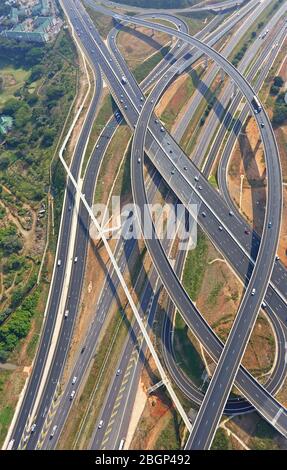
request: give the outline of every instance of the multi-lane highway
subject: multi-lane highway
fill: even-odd
[[[239,310],[217,366],[197,417],[187,444],[187,448],[208,448],[211,443],[239,367],[264,297],[272,270],[276,254],[281,220],[281,207],[282,203],[281,188],[281,168],[275,138],[267,115],[262,109],[260,119],[256,119],[261,129],[261,134],[265,152],[268,180],[268,190],[266,212],[263,233],[257,256],[257,260]],[[142,120],[138,122],[133,142],[134,162],[138,160],[143,162],[144,152],[144,141],[153,109],[152,105],[144,120],[144,112],[148,102],[141,113]],[[250,106],[255,92],[246,84],[241,83],[241,91],[245,90],[245,96],[249,98]],[[134,201],[143,203],[142,208],[146,201],[141,201],[140,196],[136,196],[139,186],[135,171],[132,176],[137,180],[133,187]],[[231,67],[225,67],[235,81],[240,85],[240,79],[236,79]],[[156,250],[149,249],[154,258]],[[183,39],[185,34],[178,34],[179,38]],[[265,261],[268,252],[269,262]],[[274,233],[270,232],[274,227]],[[219,63],[223,64],[220,58]],[[151,244],[148,240],[147,245]]]
[[[54,420],[56,420],[58,424],[58,428],[56,432],[56,436],[53,439],[53,445],[55,445],[55,443],[57,435],[61,428],[61,425],[58,423],[61,423],[61,414],[62,410],[57,412],[57,419]],[[148,77],[145,81],[149,86],[151,82],[152,82],[154,78],[159,72],[160,71],[156,70],[151,74],[152,76],[153,77]],[[111,40],[112,44],[112,50],[114,46],[115,48],[114,41],[115,35],[114,31],[111,31],[109,38]],[[62,401],[66,402],[66,404],[66,408],[70,406],[67,403],[69,404],[69,399],[68,401],[69,395],[65,395]],[[82,369],[82,365],[79,366],[81,367],[76,367],[74,371],[73,376],[77,376],[77,370],[81,370]],[[166,18],[169,16],[167,15],[156,15],[161,17]],[[237,402],[237,406],[236,408],[238,412],[239,407],[239,403]],[[83,363],[85,358],[81,358],[80,362]],[[185,26],[183,23],[181,26],[182,30],[183,30]],[[212,25],[210,25],[204,29],[208,30],[211,26]],[[120,57],[117,57],[118,62],[120,62]],[[47,442],[52,446],[52,441],[49,443],[49,441]],[[170,55],[171,59],[173,57],[171,53]],[[119,379],[116,379],[117,383],[119,382]],[[246,406],[250,408],[250,404]],[[232,409],[232,407],[231,406],[230,409],[230,413]],[[241,407],[240,409],[242,410],[245,408]],[[159,66],[159,70],[161,68],[160,64]],[[121,267],[122,266],[122,262],[120,262]],[[170,21],[171,20],[173,19],[169,17]],[[109,405],[111,401],[112,400],[109,400]],[[201,34],[205,33],[203,31]],[[69,389],[72,387],[70,385]],[[87,343],[87,341],[84,342]],[[65,407],[65,405],[62,406]]]
[[[120,85],[120,80],[115,81],[114,78],[115,77],[109,77],[109,82],[112,82],[114,86],[114,83],[118,84],[117,85],[121,90],[122,92],[124,89],[124,87]],[[107,62],[108,61],[103,61],[106,69],[108,64],[108,69],[111,68]],[[124,114],[128,114],[125,111],[127,110],[123,111]],[[104,48],[104,45],[102,45],[100,46]],[[113,71],[115,68],[115,66],[113,66]],[[131,121],[132,126],[133,125],[133,121]],[[278,421],[277,424],[276,422],[277,426],[278,426]],[[285,414],[283,412],[283,414],[281,416]],[[92,27],[91,25],[90,28]],[[88,22],[88,19],[87,20]],[[99,50],[98,51],[99,53]],[[126,93],[125,94],[126,96]],[[260,409],[260,406],[259,407]]]
[[[28,443],[25,438],[29,436],[30,432],[29,427],[23,436],[22,443],[23,448],[33,448],[37,442],[40,433],[40,440],[39,445],[41,445],[47,434],[46,430],[49,423],[49,410],[52,398],[56,390],[70,342],[71,334],[67,334],[67,328],[73,324],[78,308],[80,287],[83,279],[86,248],[89,237],[88,231],[89,221],[89,217],[83,206],[81,206],[78,221],[79,227],[78,232],[82,235],[77,237],[75,247],[75,256],[77,255],[77,263],[74,267],[70,283],[70,292],[68,297],[73,306],[69,310],[69,317],[64,321],[63,326],[58,342],[58,347],[54,357],[47,384],[43,394],[43,398],[37,412],[37,417],[34,421],[37,425]],[[92,205],[93,194],[99,167],[110,139],[119,124],[118,119],[114,116],[109,122],[101,135],[90,159],[86,172],[82,190],[85,194],[87,201]],[[91,345],[94,345],[92,340],[90,346],[86,348],[85,354],[80,357],[78,363],[75,368],[73,376],[78,375],[80,381],[80,376],[84,374],[83,364],[88,364],[91,357]],[[111,299],[105,297],[101,307],[102,312],[108,311]],[[88,123],[84,127],[85,131],[80,140],[86,141],[89,128]],[[128,255],[132,248],[131,243],[121,257],[128,259]],[[100,94],[101,86],[101,81],[97,85],[97,103]],[[99,327],[94,334],[93,341],[99,333]],[[157,72],[159,73],[161,67],[165,65],[163,62],[158,68]],[[186,26],[181,22],[183,30]],[[103,318],[100,322],[100,326],[102,326]],[[13,446],[17,445],[16,439]],[[125,263],[123,258],[121,264]],[[152,77],[148,80],[152,82]],[[73,328],[69,328],[70,333]],[[82,374],[78,374],[79,369]],[[101,77],[100,72],[97,76]]]
[[[93,42],[91,42],[92,47],[91,48],[88,46],[89,42],[88,40],[85,45],[86,49],[90,54],[92,50],[93,52]],[[138,91],[137,89],[134,95],[135,99],[138,99],[139,95],[140,96]],[[133,125],[137,124],[136,123],[136,119],[132,116],[132,120],[131,121],[129,121],[134,123]],[[78,29],[79,27],[81,32],[81,40],[82,38],[83,33],[82,30],[82,23],[80,28],[78,25]],[[126,116],[131,114],[128,111],[128,113],[123,110],[123,112]],[[51,395],[49,391],[45,390],[45,396],[47,392],[47,396]],[[105,75],[106,73],[107,67],[103,67],[104,71]],[[69,341],[68,342],[66,346],[65,344],[63,350],[67,349],[67,345],[68,345]],[[129,102],[128,107],[131,103],[131,107],[133,106],[133,102]],[[108,78],[109,82],[111,80],[110,76],[109,74]],[[123,89],[123,87],[121,85],[119,88]],[[78,280],[82,278],[79,275]],[[57,372],[57,377],[59,377],[59,373]],[[58,371],[62,368],[61,367],[59,368],[58,366]],[[44,404],[44,412],[46,408]],[[64,354],[63,357],[65,357],[65,354],[66,353],[61,353]],[[43,420],[45,417],[45,416],[43,416]],[[99,45],[102,47],[102,44]],[[127,97],[127,101],[128,103],[128,99]],[[86,236],[87,238],[87,234],[86,232]],[[117,84],[116,80],[115,83]],[[89,32],[88,32],[89,34],[91,33]],[[105,63],[105,61],[102,62]],[[84,35],[86,34],[85,32]],[[139,107],[138,104],[137,106]],[[80,263],[83,264],[85,263]],[[119,96],[118,94],[117,96]],[[133,120],[134,118],[134,122]],[[73,318],[72,316],[71,318]],[[45,413],[43,414],[45,415]],[[77,29],[77,26],[76,27]],[[119,71],[120,73],[120,70]],[[114,88],[113,89],[114,91]],[[86,195],[86,192],[85,193]],[[86,226],[87,228],[87,225]],[[76,254],[76,251],[75,252]],[[260,303],[261,305],[261,302]],[[45,403],[45,400],[44,401]],[[40,424],[41,426],[41,423]]]

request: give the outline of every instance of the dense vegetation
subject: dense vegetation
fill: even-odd
[[[146,0],[143,6],[143,4],[142,0],[116,0],[117,3],[139,7],[154,8],[164,8],[168,9],[173,8],[183,8],[191,6],[199,2],[197,1],[199,0]]]
[[[279,126],[283,124],[287,121],[287,104],[285,100],[286,91],[282,92],[280,91],[284,84],[284,80],[279,76],[274,76],[273,83],[270,88],[270,95],[276,96],[274,103],[274,109],[273,116],[272,120],[273,124]]]
[[[44,248],[46,217],[39,218],[39,210],[47,205],[47,192],[51,182],[53,195],[55,199],[55,216],[60,212],[62,195],[64,188],[64,173],[57,159],[52,167],[52,181],[50,181],[50,167],[59,135],[75,94],[77,75],[74,46],[66,31],[63,31],[54,43],[41,46],[35,46],[29,43],[0,39],[0,75],[1,79],[0,98],[0,114],[11,116],[13,120],[12,130],[6,135],[1,137],[0,148],[0,255],[2,262],[2,291],[0,321],[0,361],[5,361],[20,339],[26,336],[29,330],[31,319],[37,309],[39,290],[36,286],[38,268]],[[37,239],[37,244],[30,242]]]

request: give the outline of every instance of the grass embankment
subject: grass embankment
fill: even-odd
[[[202,375],[204,371],[204,364],[198,352],[193,343],[195,339],[189,331],[187,326],[182,319],[178,312],[176,316],[174,334],[174,348],[177,360],[177,361],[190,378],[198,385],[202,385]],[[202,283],[206,266],[206,259],[208,247],[206,237],[200,232],[196,248],[187,255],[183,276],[183,284],[188,293],[193,300],[197,300]]]
[[[205,236],[202,232],[198,232],[198,237],[197,244],[196,248],[188,253],[185,265],[183,277],[183,284],[191,298],[196,301],[201,287],[206,267],[206,258],[208,247],[207,240]]]
[[[180,18],[187,23],[190,35],[194,35],[205,27],[214,16],[212,13],[208,12],[194,12],[192,13],[185,13],[187,14],[182,13],[179,17]]]
[[[230,441],[224,429],[218,428],[214,437],[214,439],[212,443],[211,450],[232,450],[232,446]]]
[[[165,46],[158,52],[154,54],[149,58],[144,61],[134,69],[134,76],[138,83],[141,83],[158,64],[165,56],[169,51],[170,50],[170,46]]]
[[[166,426],[165,427],[161,432],[158,437],[155,444],[155,449],[158,450],[173,450],[180,449],[181,447],[180,437],[178,431],[178,424],[172,415],[171,415]]]
[[[119,128],[116,132],[111,140],[104,157],[101,167],[99,175],[94,199],[95,203],[102,202],[106,203],[120,165],[123,165],[123,154],[127,149],[128,144],[131,137],[131,132],[129,128],[126,124],[121,124]],[[120,188],[119,184],[118,186],[119,190]]]
[[[101,104],[100,108],[92,127],[88,143],[83,162],[81,176],[83,177],[93,150],[96,142],[114,112],[116,108],[116,105],[111,95],[109,93],[105,95],[104,94]],[[109,135],[107,131],[107,136]]]
[[[160,116],[161,119],[164,123],[168,130],[172,130],[171,129],[179,115],[182,110],[191,97],[198,85],[199,80],[203,70],[202,68],[199,68],[195,71],[193,71],[189,74],[186,77],[180,85],[168,103],[163,111]]]
[[[277,431],[268,423],[261,418],[257,424],[255,432],[255,436],[250,439],[249,445],[252,450],[279,450],[280,448],[276,439],[279,435]]]
[[[194,147],[200,134],[200,129],[204,124],[215,104],[222,88],[223,88],[223,83],[215,79],[209,90],[205,94],[202,98],[194,114],[192,119],[186,129],[181,140],[181,146],[189,156],[194,148]]]

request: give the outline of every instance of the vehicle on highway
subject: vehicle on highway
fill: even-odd
[[[141,159],[139,158],[137,159],[138,163],[141,163]]]
[[[61,266],[61,259],[59,259],[57,263],[58,266]]]
[[[72,380],[72,384],[73,386],[76,382],[77,381],[77,377],[75,375]]]
[[[121,80],[123,84],[126,84],[127,82],[127,80],[125,76],[122,76]]]
[[[262,108],[258,99],[255,95],[254,95],[252,99],[252,104],[255,114],[257,114],[261,112]]]
[[[256,292],[256,290],[254,287],[251,292],[251,295],[254,296]]]
[[[73,399],[75,395],[75,390],[73,390],[70,395],[70,400],[74,400]]]
[[[103,420],[100,420],[99,424],[98,425],[98,429],[101,429],[103,425]]]
[[[76,256],[74,259],[75,264],[78,260],[78,257]]]
[[[119,447],[119,450],[122,450],[124,446],[125,440],[126,439],[121,439]]]
[[[118,369],[116,373],[116,376],[119,376],[121,372],[121,369]]]
[[[31,428],[30,432],[33,433],[34,432],[37,425],[35,424],[37,423],[33,423],[31,427]]]
[[[13,439],[9,441],[7,448],[7,450],[12,450],[14,442],[14,439]]]
[[[69,311],[67,308],[65,311],[64,317],[67,318],[69,313]]]
[[[58,426],[56,425],[54,425],[50,434],[50,438],[51,440],[54,436]]]

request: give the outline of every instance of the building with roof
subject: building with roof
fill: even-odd
[[[54,38],[60,30],[63,22],[59,17],[53,16],[49,16],[49,12],[51,11],[51,0],[41,0],[37,2],[18,6],[17,9],[14,5],[11,9],[10,17],[11,25],[9,29],[5,28],[0,34],[0,35],[9,39],[40,43],[45,43]]]

